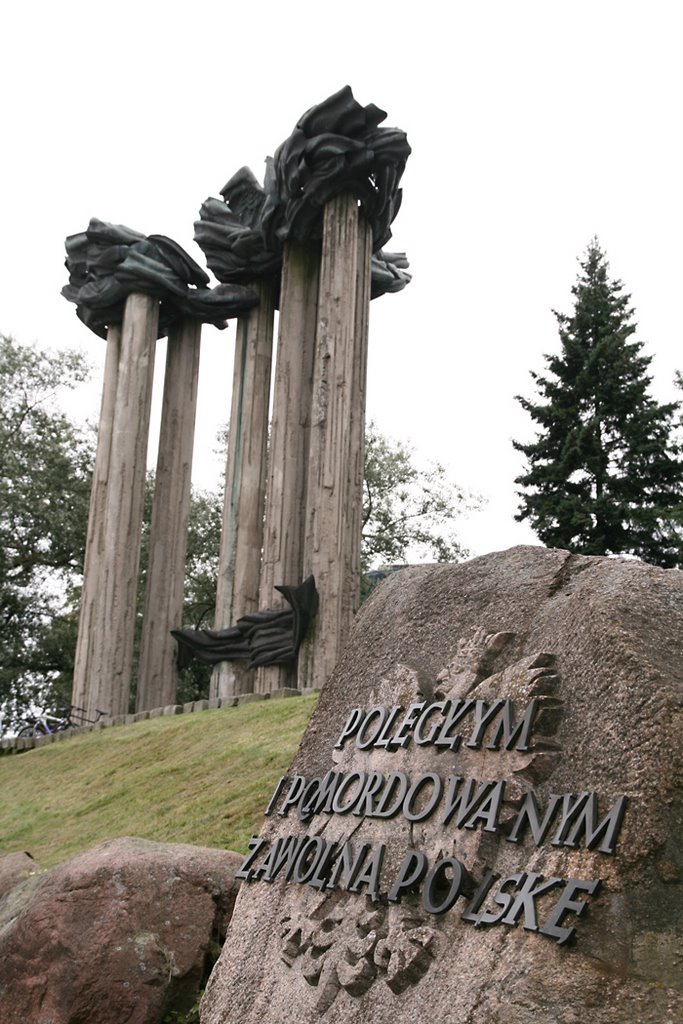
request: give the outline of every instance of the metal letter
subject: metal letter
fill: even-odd
[[[511,700],[505,700],[503,707],[502,718],[492,739],[487,745],[487,749],[499,749],[502,736],[504,749],[509,750],[514,746],[517,750],[526,751],[530,750],[529,741],[533,722],[539,702],[537,698],[532,698],[523,718],[515,725],[512,720],[512,714],[513,704]]]
[[[367,885],[367,891],[366,895],[370,896],[373,902],[377,902],[380,897],[380,874],[386,847],[382,843],[371,856],[367,864],[362,872],[355,875],[352,883],[348,888],[348,892],[359,893],[361,884]]]
[[[578,819],[568,836],[564,841],[563,846],[577,847],[579,837],[583,831],[585,838],[585,847],[590,850],[594,849],[604,834],[604,838],[598,847],[598,851],[608,854],[614,854],[617,837],[624,817],[627,801],[627,796],[621,796],[601,821],[597,822],[597,797],[595,793],[590,793]]]
[[[420,713],[424,707],[425,701],[417,703],[412,703],[409,707],[402,724],[392,738],[392,746],[404,748],[409,744],[411,738],[410,733],[405,734],[405,730],[409,730],[413,728]]]
[[[454,904],[459,896],[468,888],[470,894],[473,889],[472,879],[460,861],[454,858],[443,858],[431,869],[425,881],[422,897],[422,904],[427,912],[440,915],[449,910]],[[438,889],[444,890],[445,883],[449,886],[446,896],[439,902],[434,902]],[[446,875],[446,870],[449,865],[452,869],[454,877],[449,881]]]
[[[461,743],[461,736],[457,735],[453,736],[449,736],[449,731],[452,727],[463,719],[475,706],[475,700],[462,700],[458,699],[448,703],[450,704],[447,717],[440,731],[438,736],[434,741],[434,746],[445,746],[454,751],[458,749]]]
[[[403,804],[403,813],[406,819],[411,822],[424,820],[432,813],[440,799],[443,789],[443,784],[441,779],[436,773],[430,772],[422,775],[412,784],[407,794]],[[414,812],[411,808],[411,803],[418,795],[423,786],[430,781],[433,783],[434,789],[431,797],[424,808],[418,812]]]
[[[466,744],[468,747],[476,749],[480,747],[483,740],[486,729],[497,715],[506,702],[501,700],[497,700],[489,707],[485,701],[481,700],[477,700],[475,710],[475,721],[472,734]]]
[[[355,734],[363,717],[363,708],[355,708],[350,713],[344,726],[337,742],[333,749],[341,749],[346,738]]]
[[[249,881],[253,875],[251,866],[260,852],[267,843],[266,839],[253,835],[249,841],[248,848],[251,852],[245,859],[238,870],[235,874],[235,878]]]
[[[423,711],[415,728],[414,735],[414,741],[416,745],[427,745],[434,742],[434,736],[439,727],[439,722],[435,722],[427,735],[423,736],[422,731],[422,727],[433,711],[437,710],[442,711],[452,702],[448,701],[440,701],[427,705]]]
[[[355,793],[349,803],[345,806],[341,804],[341,800],[346,790],[357,781],[360,783],[360,793],[362,793],[367,777],[367,772],[354,771],[346,775],[336,791],[332,804],[333,813],[344,814],[349,813],[352,809],[359,797],[359,793]]]
[[[559,945],[563,945],[569,942],[574,938],[576,930],[574,927],[568,928],[559,927],[566,913],[572,912],[578,917],[587,910],[587,901],[572,899],[577,892],[585,892],[592,896],[598,891],[601,884],[599,879],[585,881],[569,879],[547,922],[540,929],[541,933],[556,939]]]
[[[530,873],[521,873],[520,880],[522,887],[515,897],[514,901],[505,915],[501,920],[504,924],[515,925],[521,912],[524,911],[524,929],[531,931],[538,931],[538,925],[536,916],[535,899],[551,889],[564,883],[563,879],[556,877],[544,880],[542,875],[530,871]]]
[[[400,866],[395,880],[388,894],[388,900],[392,902],[400,902],[403,892],[409,892],[415,890],[426,873],[428,865],[427,857],[422,851],[408,850]]]
[[[379,706],[369,710],[366,715],[364,720],[356,735],[356,747],[359,749],[367,749],[373,745],[381,733],[386,720],[389,715],[388,711],[384,706]],[[369,739],[363,739],[364,734],[368,725],[379,714],[380,721],[375,731]]]
[[[288,776],[281,776],[272,797],[264,814],[264,816],[269,816],[272,812],[273,807],[279,796],[285,784],[289,778]]]

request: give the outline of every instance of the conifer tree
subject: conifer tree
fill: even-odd
[[[539,428],[534,442],[512,444],[527,457],[527,470],[515,481],[523,487],[517,521],[528,520],[543,544],[585,554],[632,554],[665,568],[683,564],[683,536],[680,514],[683,503],[683,463],[674,436],[673,418],[679,404],[659,404],[650,396],[648,368],[652,358],[642,354],[643,343],[631,340],[636,330],[630,294],[624,293],[622,282],[608,278],[609,264],[596,238],[592,240],[580,265],[582,270],[572,290],[575,302],[571,316],[553,311],[558,323],[561,346],[560,355],[546,355],[547,375],[532,373],[539,394],[536,401],[516,396]]]

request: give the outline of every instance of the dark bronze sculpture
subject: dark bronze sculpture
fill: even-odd
[[[237,316],[257,304],[257,294],[242,285],[223,285],[210,289],[208,275],[175,241],[163,235],[146,236],[123,226],[103,222],[92,218],[86,231],[68,237],[65,243],[67,254],[65,264],[69,272],[69,284],[62,289],[63,296],[76,304],[78,317],[96,334],[105,338],[108,326],[121,322],[126,298],[131,292],[140,292],[160,298],[159,337],[166,335],[172,323],[184,315],[224,328],[227,319]]]
[[[309,576],[300,586],[275,586],[289,604],[290,609],[258,611],[241,617],[233,627],[217,631],[209,630],[179,629],[170,631],[178,643],[178,668],[185,668],[194,657],[201,662],[213,665],[223,661],[247,660],[249,669],[261,666],[293,663],[296,659],[299,648],[318,607],[318,595],[313,576]]]
[[[259,279],[279,276],[282,262],[282,246],[278,244],[273,251],[266,247],[262,226],[262,216],[266,198],[264,190],[248,167],[242,167],[227,183],[221,191],[223,200],[210,197],[200,207],[200,220],[195,223],[195,240],[204,253],[209,267],[219,281],[243,283]]]
[[[379,127],[387,113],[373,104],[363,107],[354,98],[350,87],[346,86],[323,102],[310,108],[299,120],[293,132],[266,163],[265,189],[266,201],[263,213],[264,238],[271,249],[277,241],[304,242],[321,235],[321,212],[329,200],[345,192],[355,195],[360,201],[364,216],[372,226],[375,252],[391,238],[390,225],[399,210],[402,194],[398,187],[410,150],[405,133],[397,129]]]
[[[373,230],[372,297],[403,288],[410,279],[405,254],[383,253],[381,249],[391,236],[390,226],[399,209],[402,193],[398,187],[410,149],[405,133],[395,128],[378,127],[387,114],[374,105],[360,106],[348,86],[303,114],[289,138],[267,159],[264,186],[260,185],[249,168],[242,167],[221,190],[223,201],[209,197],[200,208],[200,218],[195,224],[195,239],[204,252],[210,269],[221,282],[248,283],[256,279],[279,276],[284,242],[304,243],[321,239],[324,205],[332,198],[347,191],[358,198],[364,216]]]
[[[393,293],[401,290],[411,281],[411,276],[407,271],[409,263],[405,253],[396,253],[380,250],[371,257],[371,300],[387,293]]]

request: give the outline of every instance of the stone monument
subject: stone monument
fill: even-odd
[[[630,560],[578,556],[527,546],[453,566],[424,566],[395,573],[373,594],[355,621],[350,642],[324,690],[288,776],[275,780],[261,835],[253,837],[238,875],[243,879],[228,937],[202,1003],[201,1024],[316,1024],[320,1021],[393,1024],[432,1020],[451,1024],[662,1024],[683,1018],[683,858],[681,844],[681,707],[683,696],[683,575]]]

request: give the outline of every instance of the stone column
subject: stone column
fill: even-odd
[[[347,517],[349,564],[349,593],[352,617],[357,612],[360,605],[361,577],[361,548],[364,472],[365,419],[371,283],[371,263],[373,240],[371,226],[361,217],[359,223],[359,240],[357,269],[353,375],[352,385],[351,418],[349,434],[349,473],[346,511]]]
[[[71,701],[76,707],[83,708],[88,704],[92,678],[93,648],[98,639],[92,625],[98,617],[97,607],[100,596],[99,573],[102,562],[104,547],[106,498],[109,475],[110,454],[121,345],[121,325],[112,325],[108,330],[102,399],[96,452],[91,491],[77,642],[75,656],[73,685]]]
[[[175,703],[177,686],[176,644],[169,631],[182,625],[182,616],[188,519],[191,493],[191,478],[201,337],[201,321],[185,318],[171,329],[168,338],[161,422],[150,532],[148,564],[137,683],[136,709],[140,711]]]
[[[102,559],[98,574],[99,601],[96,615],[91,621],[94,654],[91,669],[91,684],[87,706],[90,714],[98,707],[113,715],[126,714],[128,707],[133,654],[139,556],[146,470],[146,461],[155,349],[158,325],[158,299],[139,293],[131,293],[126,302],[122,330],[118,379],[111,440]]]
[[[357,465],[359,452],[362,466],[362,447],[358,441],[358,430],[364,419],[362,389],[365,379],[367,332],[357,330],[363,314],[357,307],[357,296],[369,274],[369,247],[359,225],[358,203],[352,196],[341,196],[327,203],[325,211],[315,355],[304,552],[304,575],[314,574],[320,597],[320,608],[313,634],[299,652],[299,686],[321,687],[331,674],[348,633],[358,601],[357,584],[360,568],[351,564],[352,556],[357,560],[358,545],[350,543],[351,522],[359,516],[356,506],[361,500],[356,471],[351,467],[352,451]]]
[[[299,584],[302,580],[312,378],[319,281],[319,245],[302,246],[288,243],[284,251],[280,296],[279,329],[275,375],[259,609],[285,607],[286,603],[274,587],[281,584]],[[262,667],[256,671],[255,692],[267,693],[282,687],[297,687],[297,666]]]
[[[258,610],[260,571],[267,464],[268,425],[274,310],[274,286],[267,281],[250,286],[259,293],[259,305],[238,320],[236,333],[232,401],[229,429],[223,520],[214,629],[227,629],[242,615]],[[210,690],[211,697],[231,696],[253,690],[253,673],[238,662],[222,662],[213,671]]]

